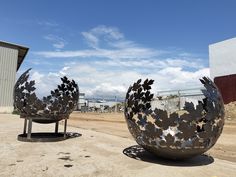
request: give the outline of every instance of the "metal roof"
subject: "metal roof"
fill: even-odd
[[[18,70],[24,59],[29,49],[28,47],[23,46],[16,44],[9,43],[4,41],[0,41],[0,46],[10,48],[19,50],[18,51],[18,55],[17,70]]]

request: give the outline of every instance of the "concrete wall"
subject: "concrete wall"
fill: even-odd
[[[236,38],[232,38],[232,39],[227,40],[209,45],[209,49],[210,69],[210,75],[213,80],[215,77],[228,75],[232,74],[236,74]]]
[[[14,49],[3,47],[0,46],[0,113],[11,113],[13,110],[13,91],[15,83],[16,77],[17,64],[18,56],[18,50],[16,49]]]

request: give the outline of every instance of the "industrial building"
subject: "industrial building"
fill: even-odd
[[[232,38],[227,40],[216,43],[209,45],[209,51],[210,71],[210,75],[218,87],[222,95],[225,104],[227,104],[233,101],[236,101],[236,38]]]
[[[83,112],[87,112],[88,110],[88,100],[85,99],[85,93],[79,93],[79,98],[77,108],[77,110]]]
[[[13,92],[16,79],[16,73],[20,67],[29,49],[29,48],[19,45],[13,44],[6,42],[0,41],[0,113],[11,113],[13,110]]]

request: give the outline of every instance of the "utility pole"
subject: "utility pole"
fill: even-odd
[[[178,90],[178,99],[179,97],[178,102],[178,106],[180,112],[181,109],[181,105],[180,104],[181,100],[180,95],[180,90]]]

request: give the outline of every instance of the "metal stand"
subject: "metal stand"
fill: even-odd
[[[66,117],[64,124],[64,138],[66,138],[66,133],[67,123],[67,119]]]
[[[23,134],[18,135],[18,139],[19,141],[32,142],[52,142],[56,141],[65,140],[67,137],[67,131],[66,133],[67,127],[67,118],[65,118],[64,123],[64,131],[63,133],[59,133],[58,131],[59,127],[59,121],[55,122],[55,132],[53,133],[32,133],[32,123],[34,122],[34,118],[30,117],[25,117],[24,119],[24,123]]]
[[[26,134],[27,123],[27,119],[25,117],[24,122],[24,127],[23,134]]]
[[[30,139],[31,138],[32,124],[32,118],[29,118],[28,130],[27,135],[27,139]]]
[[[58,128],[59,122],[56,122],[55,125],[55,133],[58,133]]]

